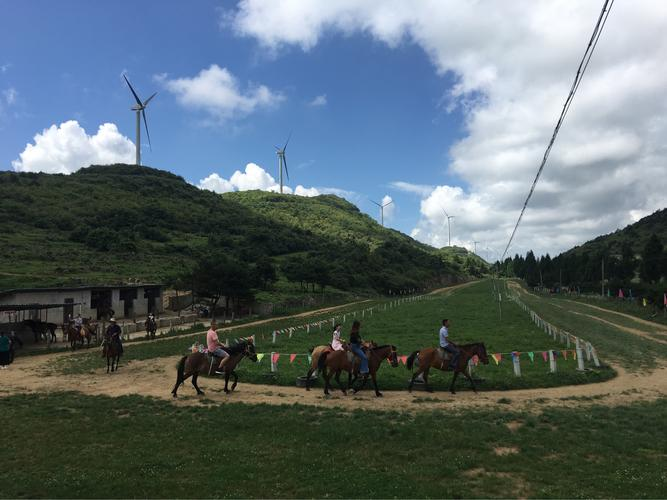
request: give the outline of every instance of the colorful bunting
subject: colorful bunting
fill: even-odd
[[[548,355],[546,351],[544,351],[543,350],[542,355],[544,362],[547,362],[548,358]]]
[[[263,353],[258,353],[257,356],[257,362],[259,362],[264,358],[265,354]]]
[[[290,354],[290,363],[293,363],[297,355],[298,354]]]
[[[562,355],[565,360],[567,360],[567,355],[568,351],[567,350],[563,350],[562,352],[561,350]]]
[[[619,289],[618,296],[620,298],[624,298],[624,295],[622,289]]]
[[[497,366],[499,364],[502,358],[502,354],[500,353],[495,353],[491,355]]]
[[[401,362],[405,365],[407,364],[407,356],[400,356],[399,358]]]
[[[534,352],[530,351],[532,352],[528,352],[528,355],[531,363],[535,362],[534,361]]]
[[[479,356],[477,355],[473,355],[472,360],[472,361],[475,367],[476,366],[479,364]]]
[[[280,356],[280,353],[273,353],[272,359],[272,363],[276,364],[277,363]]]

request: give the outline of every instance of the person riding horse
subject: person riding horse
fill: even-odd
[[[360,322],[356,319],[352,325],[350,336],[349,346],[351,351],[360,358],[361,362],[359,372],[360,376],[366,377],[369,373],[368,358],[362,347],[362,339],[360,335]]]
[[[81,331],[84,321],[79,312],[74,320],[74,326],[80,336],[81,332]]]
[[[443,361],[447,358],[445,353],[451,353],[451,358],[448,364],[452,370],[458,365],[458,361],[461,353],[459,348],[449,338],[449,319],[443,319],[441,328],[439,332],[439,352]]]
[[[336,323],[332,336],[331,348],[335,351],[345,350],[344,342],[341,338],[341,325]]]
[[[215,372],[220,375],[224,374],[224,367],[229,358],[229,354],[226,350],[228,347],[224,344],[220,342],[216,331],[217,329],[217,324],[215,320],[211,320],[210,328],[207,333],[207,348],[211,356],[221,358],[219,365]]]
[[[119,346],[119,350],[121,355],[123,354],[122,333],[122,329],[116,322],[115,318],[111,317],[110,320],[110,324],[107,328],[105,335],[105,341],[111,343],[115,343]]]

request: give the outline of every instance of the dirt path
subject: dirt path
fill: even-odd
[[[562,299],[566,302],[572,303],[580,305],[607,313],[618,315],[634,321],[641,324],[663,330],[666,332],[658,332],[661,333],[667,333],[667,327],[663,324],[658,323],[647,320],[633,316],[629,314],[619,312],[582,302],[574,301],[567,299]]]
[[[241,403],[290,405],[295,404],[349,410],[360,408],[369,410],[415,412],[423,410],[444,409],[451,411],[462,411],[495,407],[510,410],[537,412],[549,407],[579,407],[583,405],[600,404],[611,406],[627,404],[636,401],[650,401],[667,397],[667,366],[643,373],[629,373],[620,367],[614,367],[618,373],[617,377],[603,383],[549,388],[506,391],[487,391],[476,394],[466,391],[454,395],[444,392],[433,393],[397,391],[386,391],[383,398],[376,398],[371,390],[355,395],[344,396],[338,391],[328,398],[323,396],[321,386],[307,392],[302,388],[248,384],[241,380],[235,392],[229,395],[223,393],[224,382],[217,378],[200,378],[200,385],[207,395],[198,398],[188,380],[180,389],[178,400],[173,400],[170,393],[175,379],[175,366],[180,356],[132,362],[122,366],[119,372],[108,376],[102,368],[94,374],[64,376],[59,374],[55,376],[48,374],[49,364],[58,357],[73,355],[69,353],[59,353],[46,356],[19,357],[7,370],[0,371],[0,396],[28,392],[76,391],[89,395],[105,395],[113,397],[136,394],[171,401],[180,405],[212,405]],[[471,284],[467,283],[442,290],[447,291]],[[336,309],[329,309],[298,315],[303,316]],[[619,329],[623,326],[608,322]]]
[[[652,335],[644,331],[624,326],[602,318],[592,315],[570,310],[570,313],[586,317],[594,320],[611,326],[627,333],[638,336],[644,339],[662,344],[667,345],[667,341],[653,337]],[[656,334],[663,334],[663,332],[659,332]]]

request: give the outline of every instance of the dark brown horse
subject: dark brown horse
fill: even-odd
[[[156,319],[149,316],[146,320],[145,322],[146,338],[154,339],[156,335],[157,329],[157,321]]]
[[[213,364],[210,356],[205,353],[197,352],[182,357],[178,364],[177,371],[177,379],[172,392],[173,397],[177,398],[177,391],[180,385],[192,375],[192,384],[196,390],[198,395],[202,395],[205,393],[197,386],[197,380],[200,373],[211,373]],[[256,362],[257,358],[252,337],[241,339],[236,345],[226,349],[229,354],[230,358],[224,366],[225,376],[225,385],[224,389],[225,393],[229,393],[228,384],[230,376],[234,376],[234,381],[230,390],[233,391],[237,385],[238,379],[235,369],[242,359],[247,356],[251,361]],[[219,358],[213,358],[217,361]]]
[[[433,391],[428,385],[428,377],[430,368],[435,368],[444,371],[449,370],[449,358],[442,358],[438,348],[430,347],[411,353],[407,360],[406,367],[411,370],[416,358],[418,362],[418,369],[414,372],[407,390],[411,391],[416,378],[422,373],[426,391]],[[474,391],[476,392],[476,387],[474,381],[466,371],[469,360],[476,355],[483,364],[488,364],[489,362],[485,346],[483,343],[472,343],[472,344],[457,345],[461,352],[457,366],[453,367],[454,375],[450,387],[451,394],[455,394],[454,386],[459,373],[462,373],[470,382]]]
[[[102,357],[107,359],[107,374],[110,370],[113,372],[118,370],[118,365],[122,352],[122,347],[119,338],[105,338],[103,345],[103,352]]]
[[[321,371],[318,365],[320,356],[325,352],[330,353],[334,352],[333,348],[329,345],[322,345],[316,346],[310,349],[311,359],[311,363],[306,378],[306,390],[310,391],[310,382],[314,373],[319,374]],[[377,347],[376,343],[372,341],[367,342],[363,342],[362,345],[364,349],[368,349]],[[347,344],[343,344],[345,352],[349,350]],[[337,379],[340,386],[340,381],[338,377]]]
[[[351,360],[346,351],[334,351],[332,352],[323,352],[320,356],[318,363],[318,367],[322,373],[325,381],[325,386],[324,391],[325,395],[329,395],[329,382],[332,374],[335,374],[335,378],[344,394],[346,394],[348,389],[353,386],[359,375],[360,359],[352,354]],[[395,346],[391,345],[385,345],[366,350],[368,360],[369,374],[373,382],[376,396],[380,398],[383,394],[379,391],[376,378],[376,374],[381,364],[385,359],[389,359],[392,367],[398,367],[398,360]],[[344,371],[348,372],[348,385],[346,390],[340,381],[340,373]],[[363,389],[368,379],[368,375],[364,375],[362,380],[358,387],[352,389],[354,393]]]

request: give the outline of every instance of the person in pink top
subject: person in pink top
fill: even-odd
[[[334,329],[333,334],[331,345],[332,349],[335,351],[345,350],[342,341],[340,337],[341,333],[341,325],[337,324]]]
[[[217,324],[215,320],[212,320],[210,327],[207,333],[207,344],[208,352],[212,355],[221,358],[219,366],[216,370],[216,374],[224,374],[224,366],[229,358],[229,354],[225,350],[226,346],[220,342],[216,331],[217,329]]]

